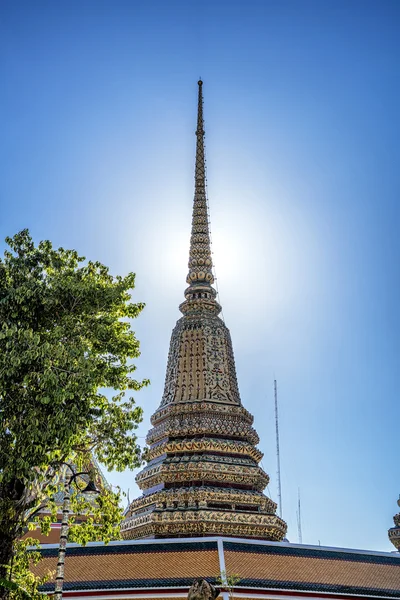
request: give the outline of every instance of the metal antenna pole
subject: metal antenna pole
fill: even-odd
[[[280,458],[279,435],[279,428],[278,411],[277,388],[277,382],[275,378],[274,383],[275,410],[276,432],[276,438],[277,460],[277,465],[278,487],[278,494],[279,514],[282,519],[282,505],[281,482]]]
[[[297,515],[298,533],[299,543],[302,544],[302,536],[301,517],[301,509],[300,492],[300,488],[298,488],[298,508]]]

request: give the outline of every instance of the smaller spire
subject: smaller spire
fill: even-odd
[[[399,552],[400,552],[400,512],[393,517],[394,525],[394,527],[390,528],[388,532],[389,539]],[[400,508],[400,494],[397,503]]]

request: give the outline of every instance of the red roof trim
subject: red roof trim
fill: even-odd
[[[186,598],[189,588],[156,588],[152,590],[147,589],[105,590],[95,591],[97,590],[79,591],[63,591],[64,598],[88,597],[86,598],[103,596],[105,597],[132,596],[136,596],[149,597],[154,596],[158,598],[165,595],[166,600],[170,597],[174,597],[183,594]],[[347,595],[325,592],[313,592],[293,590],[282,590],[267,588],[262,589],[248,588],[239,588],[235,588],[237,594],[244,595],[248,594],[252,596],[256,595],[260,596],[268,594],[268,596],[294,597],[305,598],[331,598],[337,600],[353,600],[356,598],[364,599],[369,598],[371,599],[384,598],[383,596],[361,595],[357,594]],[[48,596],[53,595],[53,592],[48,592]]]

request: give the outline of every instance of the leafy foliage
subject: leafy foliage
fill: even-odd
[[[15,545],[14,554],[11,566],[6,569],[8,577],[0,579],[0,588],[6,591],[10,600],[43,600],[43,595],[39,593],[38,589],[40,585],[46,582],[51,577],[52,573],[48,572],[44,577],[38,577],[33,574],[31,568],[37,564],[41,559],[41,554],[33,549],[39,548],[39,542],[31,537],[26,539],[17,541]],[[26,551],[29,546],[31,551]]]
[[[130,325],[130,320],[138,316],[145,305],[131,302],[130,290],[134,288],[135,276],[131,273],[124,277],[111,275],[107,267],[98,262],[86,262],[75,250],[54,249],[50,241],[42,241],[36,246],[26,229],[6,240],[10,248],[0,260],[0,577],[6,578],[5,568],[10,562],[15,543],[31,519],[43,508],[52,510],[52,498],[58,488],[63,462],[71,459],[76,465],[89,463],[92,452],[110,469],[134,468],[141,464],[141,454],[135,431],[142,418],[142,409],[124,395],[130,390],[139,391],[148,381],[138,381],[131,377],[136,368],[131,360],[139,356],[139,343]],[[85,513],[91,512],[83,526],[71,529],[71,539],[85,541],[102,537],[109,539],[117,534],[116,524],[120,516],[118,505],[119,495],[106,490],[97,498],[97,505],[84,508],[77,492],[73,500]],[[42,521],[42,530],[49,527],[50,517]],[[111,398],[105,393],[107,388],[115,391]]]
[[[228,574],[224,569],[216,578],[217,585],[221,586],[224,589],[228,591],[229,598],[233,600],[234,590],[235,586],[241,581],[241,577],[237,574],[232,573]]]

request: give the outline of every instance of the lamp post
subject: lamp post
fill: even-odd
[[[73,469],[70,465],[65,463],[66,465],[72,473],[71,477],[64,482],[64,497],[62,511],[62,520],[59,545],[58,554],[58,560],[56,574],[54,596],[54,600],[62,600],[64,577],[64,571],[66,548],[68,539],[69,527],[70,498],[71,494],[71,484],[79,477],[85,475],[91,475],[87,472],[81,472],[75,473]],[[100,490],[97,490],[93,481],[90,479],[85,488],[80,492],[83,494],[99,494]]]

